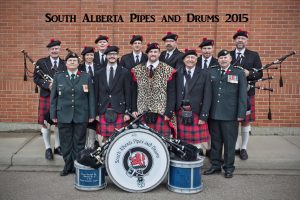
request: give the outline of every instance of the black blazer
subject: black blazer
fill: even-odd
[[[93,63],[94,69],[94,76],[92,78],[94,82],[94,77],[96,72],[101,69],[100,65],[95,63]],[[86,71],[86,67],[85,63],[81,64],[80,64],[78,68],[79,71],[83,71],[88,73],[88,71]]]
[[[95,52],[97,53],[94,53],[94,63],[98,65],[96,66],[100,66],[100,68],[105,67],[107,66],[107,62],[108,62],[106,58],[105,61],[105,62],[101,64],[100,61],[100,56],[99,52]]]
[[[251,81],[259,79],[263,77],[263,72],[261,71],[258,72],[253,69],[260,69],[262,66],[261,60],[259,54],[256,52],[246,49],[244,53],[244,59],[243,57],[241,63],[236,63],[236,59],[235,50],[231,51],[230,53],[232,57],[232,62],[230,63],[239,66],[240,66],[245,69],[249,70],[250,73],[248,77],[247,76],[247,81]],[[250,90],[248,92],[248,96],[252,96],[255,95],[255,88],[250,88]]]
[[[211,79],[210,76],[209,71],[205,69],[201,69],[200,67],[196,67],[193,75],[188,86],[187,95],[186,100],[187,98],[190,102],[192,111],[197,114],[200,118],[201,120],[206,121],[207,121],[210,108],[211,104],[212,96]],[[184,71],[185,67],[181,67],[181,68],[177,70],[176,79],[176,89],[177,87],[176,96],[176,108],[177,112],[180,108],[182,103],[183,98],[184,84]]]
[[[46,81],[37,73],[38,69],[42,71],[43,73],[47,74],[53,78],[56,72],[53,68],[52,65],[50,58],[50,56],[47,57],[39,59],[36,63],[36,67],[37,66],[34,71],[34,77],[33,79],[35,84],[37,84],[40,88],[40,96],[41,96],[45,97],[50,96],[50,92],[51,92],[49,88],[50,83],[47,81]],[[65,61],[60,58],[59,59],[58,68],[58,72],[64,71],[68,70],[66,68]]]
[[[133,53],[128,53],[130,54],[123,55],[120,62],[120,65],[128,69],[130,69],[136,66],[137,64],[135,63],[135,59]],[[142,52],[142,57],[140,58],[140,62],[138,64],[146,62],[148,59],[147,55],[143,53]]]
[[[215,65],[218,65],[218,59],[217,59],[214,57],[213,56],[209,64],[208,68]],[[202,65],[202,56],[199,56],[197,60],[197,62],[196,66],[201,68],[201,69],[205,67],[203,66]]]
[[[173,53],[169,58],[169,59],[166,60],[165,58],[166,56],[166,52],[168,51],[163,51],[160,56],[159,59],[160,61],[164,62],[174,68],[177,69],[182,66],[184,66],[184,64],[182,58],[182,57],[184,54],[176,48]]]
[[[131,80],[130,71],[125,68],[119,65],[117,66],[111,89],[109,87],[107,82],[106,67],[102,68],[95,73],[95,92],[97,109],[96,111],[97,115],[105,113],[106,110],[110,102],[112,107],[116,112],[121,113],[125,113],[126,110],[130,112],[131,110],[131,85],[130,87]]]

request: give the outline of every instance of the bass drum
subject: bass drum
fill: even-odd
[[[146,192],[151,190],[158,186],[164,179],[168,173],[169,165],[169,154],[166,146],[159,136],[147,130],[138,128],[139,129],[132,129],[126,130],[118,135],[110,145],[107,151],[105,164],[107,172],[112,181],[120,188],[129,192]]]

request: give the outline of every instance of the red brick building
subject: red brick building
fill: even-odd
[[[34,91],[34,85],[30,77],[26,83],[23,79],[24,64],[23,55],[19,52],[24,48],[34,60],[47,55],[46,45],[51,37],[62,40],[62,57],[66,56],[65,48],[69,48],[79,53],[84,45],[94,45],[95,38],[100,34],[109,35],[110,43],[121,47],[121,54],[125,54],[130,50],[129,39],[133,34],[142,34],[147,42],[158,42],[162,44],[161,37],[169,31],[179,34],[178,44],[180,49],[197,47],[204,36],[216,40],[215,55],[221,48],[230,49],[234,48],[232,37],[238,27],[249,31],[249,48],[259,52],[264,66],[265,65],[292,51],[300,52],[300,0],[267,0],[263,1],[255,0],[234,1],[230,0],[195,0],[183,1],[143,0],[129,1],[121,0],[83,0],[55,1],[13,0],[0,2],[0,33],[1,37],[0,44],[0,111],[0,122],[18,122],[35,123],[37,119],[38,95]],[[279,70],[271,70],[269,74],[275,77],[270,86],[275,89],[271,97],[271,105],[273,117],[272,121],[267,120],[268,106],[268,92],[257,90],[257,120],[254,125],[261,127],[270,127],[277,128],[282,127],[297,130],[300,124],[300,57],[296,54],[285,61],[282,65],[282,74],[284,82],[284,87],[279,87]],[[33,71],[33,66],[27,61],[30,70]],[[50,18],[54,21],[64,21],[62,22],[48,22]],[[268,86],[265,81],[259,86]]]

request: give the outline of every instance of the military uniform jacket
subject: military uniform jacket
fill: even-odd
[[[100,68],[108,66],[107,65],[107,61],[108,63],[107,59],[108,58],[106,58],[104,63],[101,63],[100,60],[100,56],[99,52],[95,52],[94,55],[94,63],[96,63],[98,67],[99,65],[100,67]]]
[[[186,92],[186,97],[190,102],[192,111],[198,115],[201,120],[206,121],[207,121],[208,116],[211,104],[212,97],[211,82],[209,71],[205,69],[202,69],[198,67],[196,67],[193,75],[188,85],[188,88]],[[184,84],[184,68],[182,67],[177,71],[176,76],[176,86],[177,90],[176,94],[176,110],[180,109],[183,98]]]
[[[251,81],[259,79],[263,77],[263,72],[261,71],[258,72],[252,69],[261,69],[262,65],[259,54],[256,52],[246,49],[244,53],[244,57],[242,58],[241,63],[240,63],[236,63],[236,59],[235,50],[231,51],[230,53],[232,57],[232,62],[230,63],[234,64],[235,63],[237,64],[234,65],[240,66],[244,69],[250,70],[249,71],[249,76],[247,77],[247,81]],[[250,88],[249,92],[248,90],[248,95],[251,96],[255,95],[255,88]]]
[[[107,108],[110,104],[115,111],[119,113],[125,113],[126,110],[131,111],[131,78],[129,70],[119,65],[118,65],[115,72],[112,84],[112,89],[108,85],[106,71],[106,67],[102,68],[95,73],[95,88],[97,111],[97,115],[104,114]]]
[[[182,66],[184,66],[183,60],[182,59],[183,53],[181,52],[176,48],[171,56],[167,59],[165,59],[167,51],[163,51],[160,56],[159,59],[161,61],[176,69],[177,69]]]
[[[210,112],[210,118],[217,120],[237,120],[237,118],[245,118],[247,107],[247,84],[243,69],[242,68],[230,66],[225,74],[221,78],[221,68],[218,66],[214,66],[216,67],[209,68],[212,84],[212,102]]]
[[[136,57],[135,59],[133,53],[128,53],[130,54],[127,54],[123,56],[122,57],[120,63],[120,65],[130,70],[132,68],[136,66],[137,65],[135,61]],[[142,54],[142,55],[139,61],[141,61],[138,64],[146,62],[148,59],[147,55],[143,53]]]
[[[74,83],[71,82],[70,77],[67,71],[55,74],[57,75],[54,78],[50,99],[51,104],[50,107],[50,115],[51,119],[57,118],[59,123],[72,123],[72,119],[74,123],[81,123],[88,122],[89,118],[95,118],[95,100],[94,87],[90,75],[84,72],[78,71]]]
[[[218,60],[216,58],[212,57],[210,62],[208,66],[208,68],[215,65],[218,65]],[[202,56],[199,56],[197,60],[197,62],[196,66],[201,68],[201,69],[205,68],[202,66]]]
[[[47,57],[39,59],[36,63],[36,66],[38,66],[38,68],[36,67],[34,71],[34,83],[38,85],[40,88],[40,96],[46,97],[50,96],[50,91],[49,87],[50,83],[49,82],[44,80],[37,72],[38,69],[53,78],[56,72],[53,68],[50,58],[50,56]],[[66,69],[65,63],[60,57],[59,60],[58,67],[57,71],[65,71]]]

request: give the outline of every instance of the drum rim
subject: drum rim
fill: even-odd
[[[107,173],[109,177],[112,181],[115,184],[121,189],[128,192],[132,192],[141,193],[150,191],[157,187],[163,181],[167,175],[170,167],[170,158],[168,150],[165,144],[161,138],[154,133],[149,130],[140,128],[135,128],[137,129],[129,129],[124,131],[129,131],[125,134],[128,134],[134,131],[138,131],[146,133],[151,135],[157,139],[162,145],[165,150],[166,154],[167,161],[166,168],[162,177],[152,186],[146,189],[136,190],[127,188],[118,183],[112,175],[109,169],[108,161],[108,157],[109,153],[111,150],[114,143],[120,138],[124,136],[124,132],[122,135],[122,132],[115,138],[114,139],[110,145],[106,153],[105,161],[105,165]]]

